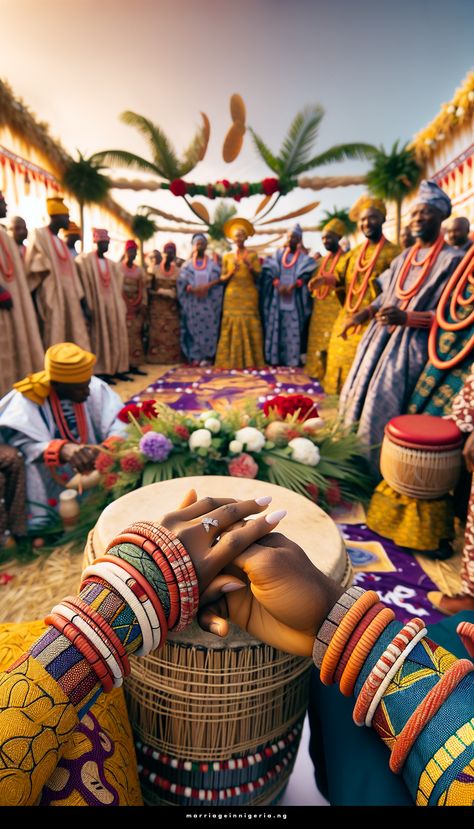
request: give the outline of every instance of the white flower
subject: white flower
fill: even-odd
[[[235,437],[237,441],[239,441],[246,446],[247,450],[253,452],[260,452],[266,441],[265,437],[259,430],[254,427],[246,426],[236,432]]]
[[[456,112],[456,116],[459,117],[460,117],[465,114],[465,110],[464,107],[461,106],[457,108]]]
[[[311,432],[315,431],[323,426],[324,420],[320,417],[314,417],[307,420],[303,422],[303,431],[307,431]]]
[[[239,454],[242,452],[243,448],[243,443],[237,440],[232,440],[229,444],[229,451],[233,454]]]
[[[216,434],[221,430],[221,423],[217,418],[211,417],[204,420],[204,425],[205,429],[208,429],[211,433]]]
[[[454,114],[456,109],[454,105],[452,104],[450,104],[447,108],[447,112],[450,114]]]
[[[320,453],[318,447],[306,438],[294,438],[288,444],[292,451],[292,458],[293,460],[308,466],[316,466],[320,460]]]
[[[193,451],[199,448],[207,448],[211,446],[212,436],[211,432],[207,429],[199,429],[191,434],[188,442],[190,450]]]

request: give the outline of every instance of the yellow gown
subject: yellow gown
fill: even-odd
[[[313,309],[310,324],[307,351],[306,374],[322,382],[325,374],[328,347],[333,327],[341,308],[341,302],[334,287],[330,289],[325,299],[318,299],[316,290],[312,292],[313,301]],[[334,270],[334,276],[340,280],[345,268],[348,254],[342,254]],[[322,258],[317,264],[317,270],[314,276],[317,276],[324,260]],[[326,267],[326,271],[331,269],[331,260]]]
[[[262,270],[258,257],[254,252],[245,251],[246,261],[239,260],[234,252],[224,254],[222,264],[222,277],[236,269],[234,274],[226,285],[223,306],[221,328],[215,362],[217,368],[262,368],[265,364],[263,349],[262,325],[260,320],[258,291],[252,274],[248,265],[258,274]]]
[[[345,341],[339,336],[349,314],[344,306],[339,312],[333,327],[329,343],[327,362],[327,368],[324,381],[324,389],[327,394],[339,394],[349,373],[360,341],[368,324],[359,327],[357,331],[352,330]],[[391,262],[400,252],[400,247],[386,240],[373,268],[367,289],[358,310],[362,310],[370,305],[379,292],[375,281],[389,266]],[[344,285],[346,296],[354,274],[357,261],[363,244],[356,247],[349,255],[346,261],[346,267],[341,279],[341,289]],[[373,255],[376,245],[371,243],[367,249],[365,258],[368,262]],[[362,279],[359,277],[358,285]]]

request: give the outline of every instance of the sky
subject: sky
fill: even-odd
[[[230,166],[222,161],[222,144],[230,123],[229,98],[233,92],[241,93],[247,108],[247,121],[274,151],[278,151],[295,113],[307,104],[321,104],[326,112],[315,147],[317,153],[336,143],[361,141],[390,147],[395,140],[407,141],[437,114],[442,103],[449,100],[473,64],[474,0],[291,0],[132,0],[0,0],[1,40],[0,75],[73,154],[77,148],[87,155],[106,148],[122,148],[147,156],[147,147],[136,131],[118,120],[121,112],[130,108],[161,125],[180,153],[185,149],[200,122],[200,111],[206,112],[211,122],[211,139],[206,157],[186,179],[205,183],[224,178],[232,180],[258,180],[272,174],[256,153],[248,133],[240,156]],[[363,189],[355,187],[321,191],[297,190],[280,201],[271,218],[321,198],[321,207],[302,219],[302,224],[315,225],[323,209],[350,205]],[[112,194],[132,213],[143,202],[191,219],[185,204],[168,193],[116,191]],[[347,162],[313,170],[314,175],[363,173],[368,164]],[[256,210],[260,196],[240,202],[239,213],[250,218]],[[188,249],[189,239],[176,236],[180,250]],[[305,243],[314,248],[319,237],[311,233]],[[212,216],[213,203],[202,199]],[[159,234],[158,241],[162,244],[170,234]]]

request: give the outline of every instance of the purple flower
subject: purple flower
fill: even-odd
[[[144,455],[151,460],[157,462],[161,462],[167,459],[173,447],[172,443],[167,437],[160,433],[154,432],[148,432],[140,438],[139,447]]]

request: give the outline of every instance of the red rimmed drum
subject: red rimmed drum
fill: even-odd
[[[430,415],[402,415],[392,419],[387,425],[381,451],[380,467],[383,478],[396,492],[416,499],[429,500],[443,497],[456,486],[461,470],[463,434],[452,421]]]

